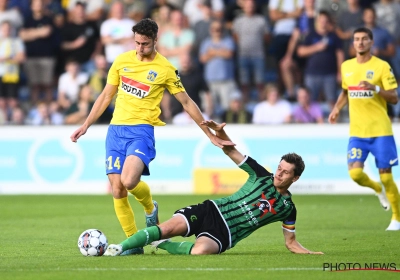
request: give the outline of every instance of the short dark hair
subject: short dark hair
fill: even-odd
[[[355,34],[358,33],[366,33],[371,40],[373,40],[373,34],[371,30],[365,27],[358,27],[360,28],[356,28],[353,33],[353,38]]]
[[[330,13],[326,10],[321,10],[318,12],[318,16],[322,15],[327,17],[328,21],[331,22],[332,22],[332,18]]]
[[[145,18],[145,19],[140,20],[137,24],[132,27],[132,31],[141,35],[143,35],[154,40],[155,39],[157,38],[158,31],[158,27],[157,23],[153,20],[149,18]]]
[[[289,153],[282,156],[281,161],[284,160],[289,163],[295,165],[294,171],[294,175],[297,176],[301,176],[301,175],[305,168],[305,164],[301,156],[295,153]]]

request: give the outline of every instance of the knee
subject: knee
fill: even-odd
[[[216,252],[214,252],[211,250],[210,250],[203,246],[193,246],[193,247],[190,253],[192,255],[203,255],[216,254]]]
[[[140,178],[138,179],[134,178],[130,178],[123,176],[121,176],[121,183],[126,190],[130,190],[134,189],[139,182],[140,182]]]
[[[349,174],[352,180],[356,182],[359,182],[361,179],[363,174],[363,170],[360,168],[356,168],[349,170]]]

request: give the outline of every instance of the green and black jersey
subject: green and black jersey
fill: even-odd
[[[294,204],[291,199],[291,195],[288,190],[288,196],[284,196],[279,193],[273,184],[273,174],[269,172],[262,166],[249,156],[238,166],[248,173],[249,177],[245,184],[235,193],[230,196],[219,199],[213,200],[225,221],[230,233],[230,248],[234,247],[239,241],[245,238],[259,228],[268,224],[279,221],[283,222],[283,228],[294,233],[296,217],[296,209]]]

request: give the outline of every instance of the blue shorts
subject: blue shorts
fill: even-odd
[[[381,169],[384,168],[389,168],[393,166],[398,165],[398,158],[396,145],[393,136],[381,136],[383,137],[366,138],[350,137],[348,147],[348,163],[357,162],[355,161],[365,162],[369,153],[371,152],[375,158],[376,167]]]
[[[150,162],[154,159],[156,155],[154,133],[154,127],[150,125],[109,125],[106,141],[106,174],[116,173],[121,174],[124,163],[127,156],[134,155],[140,158],[144,162],[145,167],[141,175],[150,175],[149,166]]]

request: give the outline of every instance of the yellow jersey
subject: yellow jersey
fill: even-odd
[[[350,136],[364,138],[393,135],[391,123],[387,113],[387,103],[379,94],[372,90],[366,90],[358,86],[359,82],[366,81],[373,85],[377,85],[383,89],[388,90],[397,88],[397,83],[394,75],[388,63],[372,55],[371,60],[361,64],[357,63],[356,58],[350,59],[342,63],[341,67],[342,83],[342,88],[348,91],[350,126]]]
[[[185,91],[180,79],[177,69],[163,56],[157,52],[155,58],[150,62],[144,62],[137,59],[136,49],[119,55],[113,63],[108,74],[107,83],[118,86],[118,90],[115,107],[111,124],[118,125],[126,125],[149,124],[155,126],[166,125],[158,118],[161,112],[160,105],[165,88],[173,95],[177,93]]]

